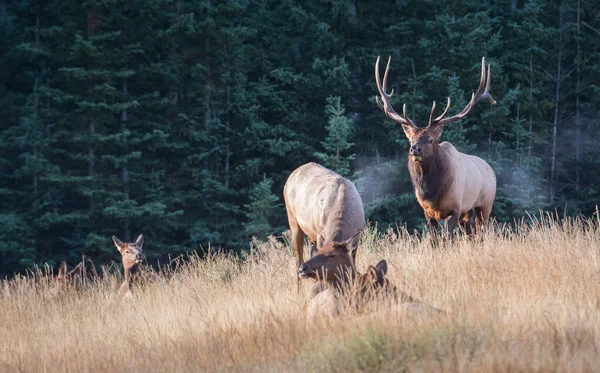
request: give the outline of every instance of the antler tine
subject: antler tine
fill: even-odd
[[[389,94],[385,92],[386,88],[387,80],[389,69],[391,62],[391,57],[389,57],[385,72],[384,74],[383,81],[381,81],[379,71],[379,66],[380,56],[378,56],[375,66],[375,75],[377,87],[380,97],[377,98],[376,101],[378,105],[385,113],[387,117],[403,125],[409,125],[416,129],[415,124],[407,117],[404,109],[404,119],[402,116],[395,112],[388,99],[392,97],[394,90],[392,90]]]
[[[491,73],[490,65],[488,63],[487,73],[486,77],[485,60],[483,56],[482,61],[480,81],[477,91],[473,93],[470,101],[460,113],[448,118],[444,118],[444,116],[449,107],[450,101],[448,97],[448,105],[445,112],[433,121],[430,125],[440,126],[459,120],[465,117],[475,105],[478,102],[485,98],[489,100],[491,104],[496,104],[496,102],[492,97],[489,92]]]
[[[430,119],[428,127],[444,118],[444,117],[447,113],[450,107],[450,97],[447,97],[447,104],[442,114],[434,119],[432,121],[433,109],[432,107],[432,112],[430,116]],[[434,100],[434,104],[435,106],[435,102]]]
[[[391,62],[391,56],[389,56],[385,71],[383,81],[383,83],[384,91],[387,86],[387,79],[390,66]],[[388,96],[386,97],[391,98],[394,92],[394,91],[393,87],[391,91]]]
[[[480,80],[480,84],[477,91],[478,93],[483,89],[485,88],[485,82],[486,74],[485,67],[485,57],[482,57],[481,73]]]
[[[429,119],[429,126],[432,122],[432,121],[436,105],[435,99],[433,102],[431,111]]]
[[[413,126],[413,127],[417,127],[412,123],[412,120],[411,122],[409,118],[408,120],[408,117],[406,113],[406,104],[403,104],[403,113],[404,119],[410,122]]]
[[[376,98],[376,102],[378,106],[381,110],[385,110],[384,106],[381,101],[379,97],[377,95]]]
[[[490,65],[488,63],[487,74],[487,80],[485,90],[486,95],[491,104],[495,105],[496,103],[496,102],[491,95],[490,93],[489,95],[489,90],[491,79],[490,69]]]

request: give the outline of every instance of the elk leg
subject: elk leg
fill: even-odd
[[[460,230],[468,235],[471,233],[469,233],[470,229],[470,226],[468,225],[468,221],[461,220],[460,222],[459,220],[459,226]]]
[[[309,258],[312,258],[316,253],[318,251],[316,243],[312,242],[311,242],[309,254]]]
[[[475,213],[476,231],[476,235],[480,235],[490,216],[491,212],[491,207],[475,207]]]
[[[289,219],[289,223],[292,236],[292,244],[296,255],[297,263],[296,269],[297,277],[297,289],[300,293],[300,278],[298,275],[298,268],[302,265],[303,261],[304,232],[300,228],[295,219],[290,217]]]
[[[431,234],[433,235],[437,233],[438,223],[439,222],[435,219],[431,217],[430,217],[426,214],[425,213],[425,217],[427,224],[428,228]]]
[[[462,231],[470,238],[472,238],[474,234],[475,229],[471,214],[467,220],[461,220],[459,223],[461,231]]]
[[[432,244],[435,248],[437,246],[438,226],[438,222],[435,218],[429,217],[425,212],[425,217],[427,224],[429,230],[432,238]]]
[[[456,211],[454,211],[445,219],[444,234],[445,238],[449,238],[452,233],[457,226],[460,213]]]

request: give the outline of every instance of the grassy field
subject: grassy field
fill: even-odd
[[[600,371],[600,229],[597,220],[567,220],[560,223],[549,219],[539,219],[513,229],[497,226],[487,232],[482,243],[459,239],[444,248],[432,249],[428,239],[393,230],[378,236],[372,229],[363,234],[358,254],[358,271],[385,258],[389,262],[388,278],[399,288],[431,305],[447,310],[449,315],[436,317],[406,312],[402,307],[380,306],[377,312],[357,315],[350,312],[334,320],[304,318],[306,299],[297,292],[294,259],[289,245],[274,239],[253,244],[253,252],[241,258],[218,254],[202,260],[194,259],[170,273],[163,274],[164,280],[135,290],[132,298],[122,299],[116,295],[117,279],[110,278],[84,292],[68,291],[52,296],[46,287],[26,279],[14,279],[3,285],[0,306],[0,372],[67,371],[71,372],[124,371],[142,372],[237,371],[266,372],[298,371],[321,372],[396,372],[400,371],[491,372],[547,371],[572,372]],[[153,250],[149,240],[145,251]]]

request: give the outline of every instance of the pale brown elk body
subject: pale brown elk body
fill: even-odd
[[[428,127],[418,128],[406,114],[406,106],[403,107],[403,116],[396,113],[389,102],[393,92],[386,93],[386,84],[391,58],[388,62],[382,83],[379,77],[379,57],[375,67],[375,75],[381,100],[376,101],[389,118],[401,124],[410,144],[408,166],[416,197],[423,210],[429,227],[432,232],[436,232],[439,219],[446,221],[444,231],[446,235],[450,234],[459,222],[467,234],[474,234],[471,219],[474,212],[478,231],[489,220],[496,191],[496,176],[489,164],[479,157],[461,153],[449,142],[437,143],[445,125],[464,118],[479,100],[486,99],[495,104],[494,100],[489,93],[490,69],[488,64],[487,79],[485,72],[485,60],[482,60],[480,85],[465,108],[457,115],[447,118],[445,116],[450,106],[450,97],[444,112],[434,119],[435,105],[434,101]]]
[[[144,236],[140,234],[136,241],[132,243],[126,243],[119,240],[116,236],[112,236],[113,242],[121,254],[125,280],[122,284],[119,290],[119,295],[125,295],[131,291],[131,287],[139,278],[141,274],[141,265],[143,258],[143,250],[142,248],[144,240]]]
[[[362,200],[356,188],[353,183],[332,171],[320,165],[311,162],[297,168],[288,178],[284,187],[284,199],[290,228],[292,236],[292,242],[296,255],[298,269],[303,262],[303,253],[304,235],[306,234],[310,240],[316,243],[316,249],[320,250],[328,245],[332,247],[342,247],[333,243],[344,243],[342,248],[351,254],[352,260],[350,265],[353,267],[359,240],[359,233],[365,228],[365,218]],[[299,270],[300,277],[306,275]],[[338,255],[331,251],[332,255]]]

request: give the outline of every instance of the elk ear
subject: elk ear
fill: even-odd
[[[384,277],[387,273],[387,263],[385,260],[381,260],[375,267],[377,273],[381,275],[381,277]]]
[[[408,124],[402,124],[402,127],[407,138],[410,139],[415,136],[414,129]]]
[[[65,278],[66,277],[68,268],[67,267],[67,263],[64,261],[62,261],[59,267],[57,277],[61,278]]]
[[[315,244],[312,244],[310,248],[310,258],[314,257],[318,251]]]
[[[136,241],[135,242],[140,248],[142,247],[144,240],[143,234],[140,234]]]
[[[369,283],[373,283],[377,282],[377,271],[375,267],[371,266],[369,266],[365,275],[368,280]]]
[[[122,249],[121,247],[123,244],[123,242],[116,237],[113,234],[112,239],[115,245],[119,251],[120,253]]]
[[[435,125],[435,124],[431,126],[429,130],[429,135],[432,137],[434,141],[438,141],[439,137],[440,138],[443,131],[444,125]]]
[[[339,246],[344,246],[347,251],[350,252],[357,249],[358,247],[359,242],[361,233],[362,233],[362,229],[361,229],[353,235],[353,236],[339,244]]]

